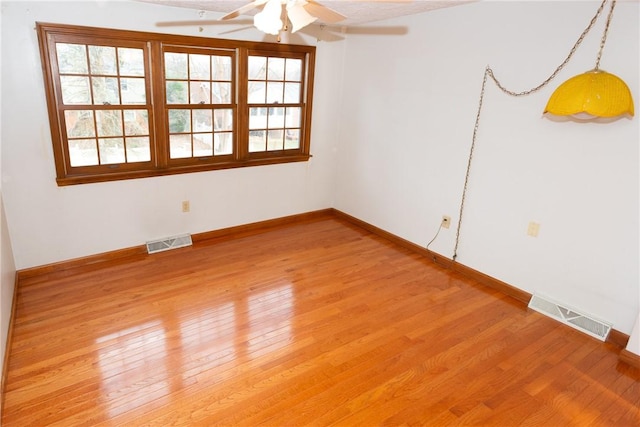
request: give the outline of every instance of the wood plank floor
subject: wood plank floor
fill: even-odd
[[[239,238],[212,241],[64,277],[32,277],[20,285],[9,364],[3,418],[3,426],[255,426],[401,425],[422,426],[475,425],[498,426],[640,426],[640,371],[618,361],[619,350],[529,310],[521,303],[452,272],[336,217],[327,216]]]

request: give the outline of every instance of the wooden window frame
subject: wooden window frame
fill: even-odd
[[[129,179],[271,164],[306,161],[310,158],[310,141],[315,53],[316,47],[310,46],[229,40],[80,26],[37,22],[36,27],[39,42],[47,104],[56,170],[56,181],[59,186]],[[231,52],[233,72],[232,80],[233,140],[233,153],[229,155],[195,157],[184,159],[171,159],[169,152],[169,130],[167,116],[169,107],[165,101],[164,49],[184,51],[192,50]],[[120,105],[109,107],[90,105],[71,106],[63,105],[55,46],[57,42],[112,46],[144,46],[145,78],[147,105]],[[271,57],[300,58],[302,62],[301,115],[299,148],[254,152],[249,152],[248,56],[257,53]],[[87,110],[108,109],[147,109],[149,113],[150,162],[120,163],[105,165],[71,166],[66,131],[64,110],[75,109]]]

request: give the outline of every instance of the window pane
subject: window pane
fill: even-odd
[[[134,135],[149,135],[149,129],[148,112],[145,110],[125,110],[124,113],[125,135],[129,136]]]
[[[116,136],[122,136],[122,110],[98,110],[96,113],[97,132],[99,137]]]
[[[187,158],[192,157],[191,144],[191,137],[190,133],[185,135],[170,135],[170,157],[174,159],[179,158]]]
[[[200,133],[198,134],[194,134],[193,139],[193,145],[194,157],[205,157],[213,155],[213,133]]]
[[[284,89],[283,83],[267,82],[267,103],[283,103],[283,87]]]
[[[91,79],[93,92],[94,104],[103,105],[120,105],[118,89],[118,79],[109,77],[94,77]]]
[[[248,87],[248,103],[265,103],[266,95],[266,84],[263,82],[249,82]]]
[[[111,164],[124,163],[125,159],[124,140],[121,138],[106,138],[104,139],[99,139],[100,161],[101,164]]]
[[[221,80],[230,81],[232,76],[231,57],[227,56],[212,56],[213,80]]]
[[[258,152],[265,151],[266,147],[266,131],[249,131],[249,152]]]
[[[126,144],[127,162],[129,163],[142,162],[151,161],[150,150],[150,143],[148,137],[135,137],[133,138],[126,138]]]
[[[56,51],[58,62],[58,66],[60,74],[88,74],[86,51],[85,45],[60,43],[56,43]]]
[[[229,109],[225,109],[223,110],[215,110],[215,126],[214,131],[233,131],[233,110]]]
[[[277,58],[270,57],[268,60],[268,67],[267,80],[283,80],[284,78],[285,58]]]
[[[210,86],[210,82],[190,82],[190,104],[211,104]]]
[[[144,63],[143,50],[134,48],[118,48],[118,57],[120,69],[120,75],[125,76],[145,76],[144,67]]]
[[[212,121],[212,110],[193,110],[193,128],[194,132],[210,132],[213,130]]]
[[[285,127],[290,128],[296,128],[300,127],[301,121],[300,122],[301,116],[301,108],[297,107],[287,107],[286,110],[285,123]]]
[[[189,54],[189,79],[194,80],[211,80],[210,65],[210,55],[205,55]]]
[[[266,128],[267,124],[267,116],[266,118],[267,108],[251,108],[250,110],[249,125],[249,129],[262,129]]]
[[[167,81],[166,84],[166,95],[168,104],[184,104],[188,103],[187,81]]]
[[[287,103],[300,103],[300,94],[301,85],[298,83],[285,83],[285,87],[284,102]]]
[[[78,138],[95,137],[95,129],[93,117],[93,111],[87,110],[67,110],[65,113],[65,123],[68,138]]]
[[[69,147],[70,163],[72,167],[98,165],[98,153],[95,139],[84,139],[82,140],[70,140],[68,146]]]
[[[266,57],[249,56],[248,64],[249,70],[249,79],[254,80],[262,80],[266,79]]]
[[[284,128],[284,117],[285,119],[284,113],[285,108],[269,108],[269,120],[268,125],[269,129],[280,128]]]
[[[298,59],[288,58],[286,60],[286,73],[285,80],[290,81],[300,81],[301,79],[302,60]]]
[[[187,54],[173,53],[168,52],[164,54],[165,62],[165,78],[170,79],[188,79],[187,68]]]
[[[272,130],[268,132],[268,145],[267,150],[271,151],[278,150],[283,150],[283,142],[284,130]]]
[[[168,114],[169,116],[169,133],[185,133],[191,131],[191,121],[190,110],[169,110]]]
[[[91,99],[89,87],[89,77],[61,76],[60,78],[63,102],[66,105],[91,104]]]
[[[232,141],[233,141],[231,133],[226,132],[224,133],[216,133],[214,136],[214,155],[227,155],[233,153],[233,148]]]
[[[217,104],[231,104],[231,83],[213,82],[213,96],[212,103]]]
[[[121,89],[122,99],[122,104],[146,104],[146,97],[145,78],[120,78]]]
[[[109,75],[113,76],[117,75],[116,58],[116,50],[114,47],[104,46],[89,46],[89,54],[91,74]]]
[[[285,149],[296,149],[300,148],[300,129],[285,129]]]

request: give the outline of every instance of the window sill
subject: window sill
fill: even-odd
[[[173,167],[164,169],[143,170],[120,172],[122,173],[112,172],[105,174],[96,174],[68,175],[64,177],[58,177],[56,180],[58,186],[63,186],[124,180],[142,178],[208,171],[254,166],[299,162],[307,161],[313,156],[309,155],[294,155],[296,156],[277,157],[254,159],[203,165]]]

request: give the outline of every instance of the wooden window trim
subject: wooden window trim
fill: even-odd
[[[56,171],[56,181],[59,186],[140,178],[243,167],[306,161],[310,158],[310,136],[315,58],[315,47],[310,46],[230,40],[80,26],[37,22],[36,27],[39,41],[48,113],[51,131]],[[64,109],[90,109],[109,108],[94,105],[73,107],[59,105],[59,72],[56,66],[54,45],[57,40],[94,45],[118,46],[125,40],[130,44],[145,46],[145,85],[147,92],[147,105],[117,105],[112,108],[123,110],[131,108],[148,109],[151,159],[147,162],[92,166],[71,167],[68,154],[64,116]],[[232,62],[235,67],[232,86],[233,130],[233,154],[214,156],[207,158],[192,157],[184,161],[169,158],[168,124],[166,119],[164,66],[163,55],[165,48],[187,51],[191,48],[234,52]],[[248,145],[249,132],[248,128],[249,112],[247,93],[248,72],[247,57],[254,53],[275,57],[294,57],[303,59],[301,136],[299,149],[285,149],[278,151],[249,152]]]

